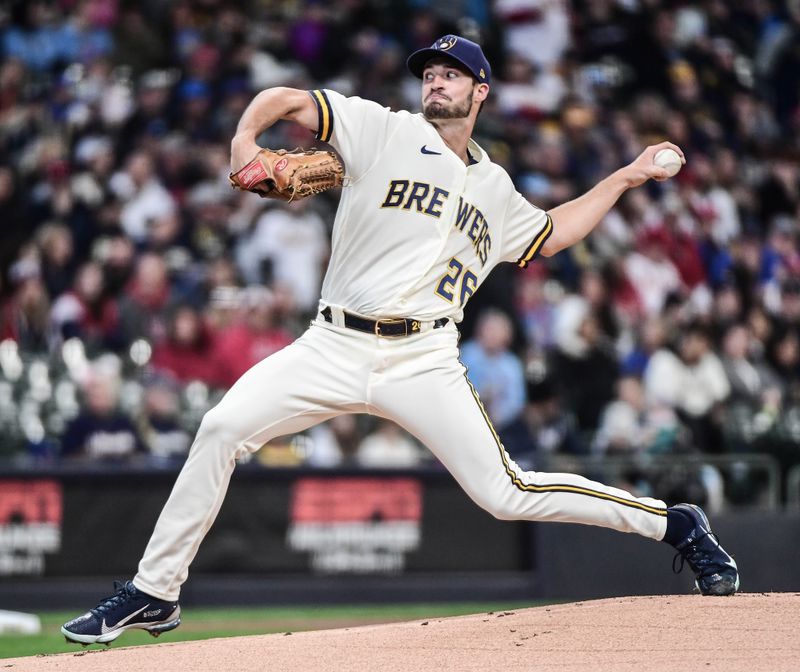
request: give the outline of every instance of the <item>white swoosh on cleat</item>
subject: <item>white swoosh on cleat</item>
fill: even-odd
[[[104,618],[101,625],[101,633],[105,634],[124,625],[133,618],[137,615],[142,612],[150,606],[149,602],[148,604],[143,607],[135,612],[122,619],[116,624],[112,626],[107,626]]]

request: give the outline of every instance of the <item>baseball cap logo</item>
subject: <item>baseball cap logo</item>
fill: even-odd
[[[434,48],[446,51],[454,47],[456,43],[458,38],[452,35],[448,35],[443,37],[436,43]]]
[[[435,40],[431,47],[420,49],[411,54],[407,60],[407,66],[410,72],[421,80],[426,63],[434,57],[445,55],[464,66],[480,82],[489,83],[491,76],[491,68],[479,44],[458,35],[448,34]]]

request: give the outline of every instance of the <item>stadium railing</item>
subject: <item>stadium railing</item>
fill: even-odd
[[[631,482],[630,474],[636,474],[644,481],[663,479],[665,474],[676,474],[676,480],[682,474],[698,474],[704,467],[712,467],[721,476],[726,492],[726,506],[730,505],[729,495],[732,483],[746,480],[753,492],[747,506],[769,510],[778,510],[781,505],[781,468],[778,460],[768,454],[744,453],[717,455],[693,454],[665,454],[661,455],[643,454],[616,456],[602,454],[582,456],[559,454],[546,455],[540,459],[537,468],[544,471],[577,473],[610,484],[621,481]],[[791,470],[795,481],[793,506],[800,506],[800,465]]]

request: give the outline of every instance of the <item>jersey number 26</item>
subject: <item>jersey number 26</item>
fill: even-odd
[[[448,264],[449,271],[441,278],[435,291],[440,296],[449,302],[453,304],[456,285],[459,284],[460,288],[458,292],[459,296],[459,305],[463,306],[466,301],[474,292],[477,287],[477,278],[474,273],[464,266],[457,258],[453,257]]]

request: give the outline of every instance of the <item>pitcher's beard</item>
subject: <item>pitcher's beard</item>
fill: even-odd
[[[473,97],[471,93],[469,97],[461,106],[448,107],[442,106],[442,101],[436,100],[427,103],[423,105],[423,114],[425,118],[429,120],[438,119],[458,119],[468,117],[472,106]]]

